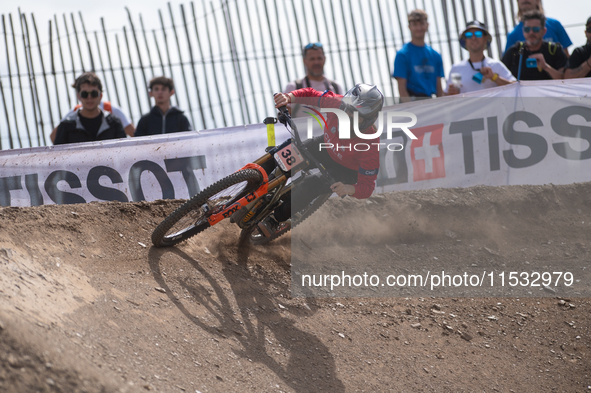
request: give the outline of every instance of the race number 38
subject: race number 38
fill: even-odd
[[[288,171],[303,161],[303,159],[298,150],[292,145],[288,145],[279,151],[274,155],[276,160],[280,166],[283,171]]]

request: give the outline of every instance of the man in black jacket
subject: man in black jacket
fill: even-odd
[[[149,95],[154,98],[155,105],[148,114],[142,116],[137,125],[134,136],[138,136],[155,135],[193,130],[187,118],[180,109],[171,105],[171,96],[175,93],[173,80],[163,76],[154,78],[150,81],[149,88]]]
[[[506,51],[503,57],[502,61],[517,79],[524,80],[540,80],[563,79],[565,67],[568,59],[562,47],[559,43],[554,43],[544,40],[543,38],[547,30],[545,26],[546,19],[543,13],[539,11],[530,11],[523,14],[522,18],[524,35],[526,40],[525,42],[517,42]]]
[[[102,84],[99,78],[93,73],[86,73],[77,79],[75,85],[78,100],[82,103],[82,107],[69,115],[58,125],[54,142],[55,145],[73,143],[99,141],[126,137],[124,129],[120,120],[111,114],[100,109],[99,105],[102,98]]]

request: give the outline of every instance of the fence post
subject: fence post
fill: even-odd
[[[133,112],[131,105],[131,99],[130,101],[129,91],[127,83],[127,80],[124,73],[122,56],[119,42],[117,34],[115,34],[115,37],[118,55],[121,67],[120,67],[123,80],[125,89],[125,92],[127,100],[131,122],[135,123],[134,119]]]
[[[149,48],[146,32],[143,21],[142,15],[140,13],[139,16],[142,33],[148,56],[148,60],[150,68],[152,74],[152,78],[156,76],[154,68],[152,62],[151,57],[150,46]]]
[[[21,30],[23,33],[23,41],[27,66],[27,70],[29,75],[29,81],[31,88],[31,99],[34,112],[35,123],[37,134],[37,139],[38,145],[41,145],[41,135],[43,127],[43,120],[39,100],[37,87],[36,83],[34,67],[32,59],[31,47],[27,21],[25,15],[20,13],[20,8],[19,11],[21,26]],[[39,116],[37,116],[37,107],[39,110]]]
[[[191,13],[194,23],[195,34],[197,41],[197,47],[199,51],[199,56],[201,60],[201,64],[203,68],[204,76],[205,90],[211,118],[214,124],[212,128],[216,128],[216,123],[213,108],[213,102],[212,102],[209,84],[209,78],[205,61],[203,54],[203,50],[198,29],[198,23],[195,11],[195,7],[194,2],[191,2]],[[203,128],[206,129],[208,128],[204,116],[203,121]]]
[[[249,58],[246,48],[244,36],[244,25],[247,25],[247,23],[237,23],[240,27],[239,35],[244,52],[244,60],[246,64],[249,83],[251,88],[252,96],[252,106],[254,104],[255,114],[258,119],[265,117],[260,112],[261,106],[257,104],[255,97],[255,92],[256,90],[254,85],[252,76],[254,73],[251,69]],[[237,2],[235,2],[236,12],[240,15]],[[230,13],[228,7],[228,12],[231,26],[233,24]],[[259,80],[262,80],[260,73],[257,66],[257,71],[259,71]],[[249,114],[249,122],[253,123],[250,117],[250,111]]]
[[[66,35],[67,39],[71,62],[72,67],[71,71],[73,80],[75,80],[77,76],[74,60],[74,54],[72,48],[70,36],[68,27],[67,22],[66,16],[67,15],[63,14],[63,18],[66,31]],[[75,99],[75,104],[77,104],[78,103],[77,96],[75,93],[76,101]]]
[[[386,58],[386,62],[388,62],[388,53],[386,45],[386,40],[384,24],[381,17],[383,14],[381,9],[379,0],[378,0],[377,5],[378,3],[378,12],[381,30],[382,30],[382,37],[384,45],[384,50]],[[394,85],[393,78],[390,78],[392,92],[394,92]],[[389,68],[389,63],[388,65],[388,70]]]
[[[5,41],[6,53],[6,59],[8,68],[8,72],[9,82],[11,93],[11,99],[16,130],[17,139],[20,147],[22,147],[22,143],[20,135],[18,122],[18,118],[16,110],[16,105],[14,95],[14,88],[12,80],[12,74],[10,62],[10,58],[8,44],[8,32],[6,26],[5,20],[5,16],[2,14],[2,22]],[[9,131],[9,140],[11,147],[14,145],[12,141],[12,136]],[[18,68],[18,59],[14,58],[17,63]],[[20,83],[20,75],[19,77],[19,85]],[[14,33],[13,38],[14,40]],[[15,50],[16,52],[16,45]],[[25,119],[26,121],[26,114]]]
[[[148,108],[152,107],[151,106],[151,102],[150,97],[148,90],[148,82],[146,76],[138,41],[135,29],[129,8],[125,7],[126,12],[127,12],[132,34],[136,48],[140,67],[144,83],[144,91],[146,92],[146,96],[148,101]],[[131,53],[130,55],[130,64],[131,62]],[[127,42],[127,37],[126,40]]]
[[[118,85],[115,78],[115,74],[110,51],[106,30],[104,22],[104,19],[101,17],[100,19],[106,48],[107,52],[107,55],[111,72],[112,82],[114,86],[115,90],[115,94],[117,99],[117,104],[121,106],[122,104],[120,98],[118,89]],[[98,40],[97,42],[97,47],[98,45]],[[130,110],[131,112],[131,107]]]
[[[245,94],[243,80],[237,56],[236,44],[232,27],[228,22],[227,0],[222,0],[221,4],[222,6],[222,12],[230,50],[236,83],[238,90],[238,98],[242,113],[243,123],[248,120],[249,124],[253,124],[245,102]]]
[[[127,30],[125,26],[123,26],[123,35],[125,40],[130,67],[130,71],[132,75],[132,79],[134,84],[134,88],[136,95],[140,116],[143,114],[143,111],[141,103],[140,92],[136,77],[133,63],[132,56],[127,35]],[[143,89],[147,91],[147,86],[144,85]],[[123,71],[123,63],[121,63],[121,67]]]
[[[168,64],[170,75],[169,77],[174,79],[173,74],[172,67],[172,63],[168,44],[166,31],[163,19],[162,12],[158,10],[160,22],[161,24],[164,41],[164,48],[165,46],[167,56]],[[176,93],[173,97],[176,102],[177,106],[179,106],[179,101],[178,96]]]
[[[203,108],[201,101],[199,85],[197,76],[195,68],[195,63],[193,53],[186,17],[184,7],[182,3],[180,6],[187,42],[190,59],[191,67],[192,72],[194,81],[196,95],[200,113],[201,116],[202,128],[206,128],[205,125],[205,118]],[[198,125],[194,123],[193,125],[195,129],[198,129]]]
[[[50,53],[51,71],[53,78],[56,97],[57,107],[59,119],[61,122],[62,115],[61,110],[61,106],[58,87],[57,79],[57,75],[54,58],[53,41],[52,36],[53,38],[52,27],[52,21],[50,18],[49,23],[49,38],[50,50],[49,48]]]
[[[261,45],[261,49],[263,64],[265,68],[265,72],[268,78],[269,87],[269,91],[272,92],[282,91],[280,82],[279,81],[279,76],[277,75],[277,79],[279,83],[279,90],[273,89],[273,84],[271,78],[271,74],[269,71],[267,60],[265,44],[263,37],[263,24],[260,12],[259,11],[258,2],[255,0],[254,2],[256,10],[255,14],[257,18],[260,33]],[[249,8],[249,19],[253,19]],[[247,1],[245,0],[245,5]]]
[[[168,5],[173,30],[177,46],[180,64],[182,76],[184,82],[185,90],[187,93],[187,102],[193,126],[196,124],[192,107],[191,100],[188,94],[188,85],[186,76],[182,57],[182,53],[176,28],[173,14],[170,1]]]
[[[53,114],[48,84],[47,79],[47,75],[45,69],[44,61],[41,48],[41,44],[39,38],[38,31],[35,19],[33,14],[31,14],[33,24],[39,53],[40,61],[43,75],[45,90],[46,88],[47,102],[50,117],[51,127],[52,128],[56,126],[53,118]],[[43,138],[43,139],[45,143],[45,138]],[[50,27],[51,29],[51,24]]]
[[[14,149],[14,145],[12,137],[12,133],[7,105],[6,106],[6,101],[7,101],[4,93],[3,84],[1,78],[0,79],[0,93],[2,96],[3,105],[5,113],[7,125],[10,149]],[[0,135],[0,150],[2,150],[2,141],[1,132]],[[18,134],[18,129],[17,132]]]
[[[261,47],[262,63],[264,67],[264,73],[267,77],[269,92],[271,94],[274,90],[272,85],[271,76],[268,69],[267,60],[265,54],[265,46],[264,41],[262,35],[262,23],[257,8],[257,12],[255,13],[261,34],[259,35],[261,43]],[[248,19],[253,22],[253,16],[251,13],[250,7],[248,7],[247,0],[243,0],[248,13]],[[262,97],[264,103],[268,102],[266,96],[266,92],[263,88]],[[257,72],[259,72],[259,80],[264,80],[260,75],[260,70],[257,65]],[[255,50],[255,61],[256,59],[256,47],[253,39],[253,47]],[[249,33],[251,31],[249,26]],[[269,99],[271,95],[269,94]],[[264,115],[261,117],[265,117]],[[256,0],[255,5],[256,7]]]
[[[83,73],[86,72],[86,68],[85,68],[83,56],[78,35],[75,22],[74,15],[73,13],[70,13],[72,25],[73,30],[76,41],[77,46],[80,57],[80,61]]]
[[[225,120],[225,114],[228,113],[230,118],[231,125],[236,125],[236,122],[234,120],[234,112],[232,108],[231,98],[232,96],[230,92],[229,87],[227,80],[226,73],[223,73],[225,88],[226,86],[226,93],[229,100],[227,104],[228,108],[223,108],[224,104],[222,101],[220,95],[220,103],[221,111]],[[207,14],[205,11],[206,19],[207,29],[210,34],[208,34],[209,45],[212,64],[214,71],[216,70],[213,52],[213,47],[211,38],[212,34],[210,33],[215,33],[214,29],[210,26],[209,22],[209,18],[207,18]],[[210,1],[210,5],[212,18],[215,18],[215,11],[211,2]],[[223,60],[220,52],[220,64],[223,69]],[[215,41],[219,42],[219,32],[215,38]],[[204,10],[206,9],[205,0],[204,1]],[[219,83],[217,79],[217,72],[216,75],[216,83]]]

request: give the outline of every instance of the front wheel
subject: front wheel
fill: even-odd
[[[301,223],[317,210],[328,200],[332,193],[329,193],[318,196],[303,209],[298,212],[293,213],[290,221],[280,223],[279,229],[269,237],[264,236],[256,224],[244,229],[241,233],[241,238],[246,240],[253,244],[260,245],[266,244],[273,240],[278,238],[288,232],[293,228]]]
[[[207,218],[216,211],[220,211],[257,189],[263,181],[263,177],[260,172],[254,169],[246,169],[230,175],[220,180],[194,196],[167,217],[160,224],[152,233],[152,241],[155,247],[163,247],[175,245],[201,232],[210,226]]]

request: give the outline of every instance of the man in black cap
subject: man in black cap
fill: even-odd
[[[575,78],[591,77],[591,17],[587,19],[585,34],[587,39],[587,43],[584,46],[576,48],[568,61],[564,76],[566,78],[564,79]]]
[[[502,62],[493,59],[486,56],[484,52],[490,45],[492,38],[484,23],[477,21],[467,22],[465,30],[460,35],[460,45],[469,52],[469,58],[453,65],[447,82],[447,89],[446,94],[451,95],[481,90],[513,83],[516,79]]]

